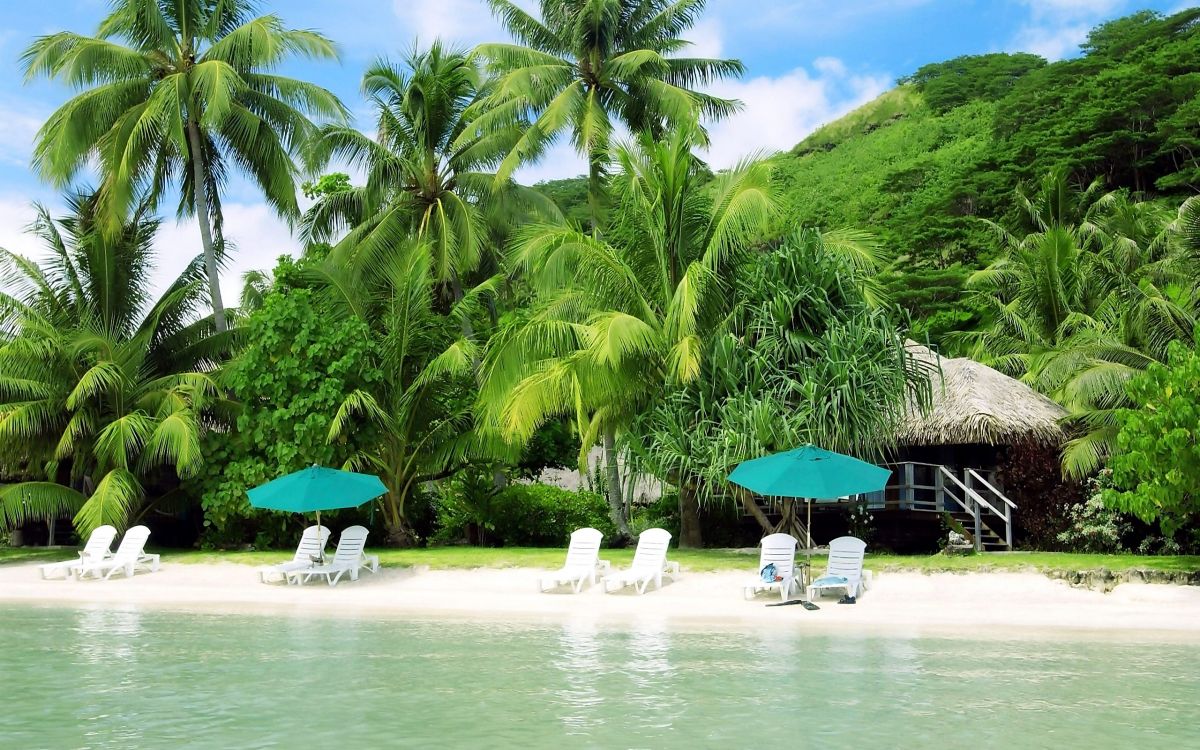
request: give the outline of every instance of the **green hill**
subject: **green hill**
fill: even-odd
[[[963,57],[922,67],[875,100],[818,129],[790,151],[771,157],[782,194],[785,226],[855,227],[877,234],[894,262],[885,280],[892,293],[919,321],[918,331],[938,339],[945,329],[971,324],[971,313],[963,308],[959,291],[968,271],[989,260],[997,250],[994,235],[981,218],[1018,226],[1022,221],[1013,190],[1055,168],[1065,168],[1082,184],[1099,177],[1109,190],[1123,189],[1176,203],[1200,189],[1200,8],[1168,16],[1146,11],[1106,23],[1091,31],[1079,58],[1049,64],[1035,55],[998,53]],[[569,180],[547,185],[568,211],[583,189]]]

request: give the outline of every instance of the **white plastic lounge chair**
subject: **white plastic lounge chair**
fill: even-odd
[[[581,593],[585,581],[590,580],[593,586],[597,583],[599,571],[608,568],[608,562],[598,559],[603,533],[591,527],[576,530],[571,535],[564,566],[558,570],[543,576],[539,579],[539,590],[543,593],[560,585],[569,584],[575,593]]]
[[[671,537],[671,533],[659,528],[644,530],[640,535],[632,564],[629,569],[608,575],[603,578],[605,593],[633,585],[638,594],[644,593],[651,581],[655,582],[657,588],[661,589],[663,572],[678,573],[678,564],[667,561],[666,557]]]
[[[39,567],[42,579],[57,577],[60,573],[64,578],[71,577],[74,568],[85,562],[100,562],[111,556],[111,545],[117,533],[116,529],[110,525],[104,525],[93,530],[86,543],[84,549],[79,551],[79,557],[74,560],[44,564]]]
[[[370,566],[369,558],[363,553],[369,531],[364,526],[352,526],[342,531],[333,557],[323,565],[316,565],[300,570],[286,572],[289,582],[293,579],[301,583],[307,583],[313,576],[323,576],[330,586],[335,586],[344,574],[349,574],[350,580],[357,581],[360,569],[365,566]]]
[[[818,592],[829,590],[844,590],[847,596],[856,597],[863,591],[863,563],[866,545],[865,541],[845,535],[830,542],[828,564],[825,574],[812,582],[808,589],[809,599],[815,599]]]
[[[751,598],[759,592],[776,590],[780,592],[782,601],[787,601],[793,589],[801,586],[795,567],[795,555],[798,542],[795,537],[784,533],[775,533],[762,539],[759,565],[758,569],[759,573],[753,582],[748,582],[744,589],[744,598]],[[770,582],[762,580],[761,571],[769,564],[775,565],[775,575],[781,579]]]
[[[81,562],[71,569],[82,579],[90,574],[107,579],[119,571],[123,571],[126,577],[132,577],[138,567],[144,567],[155,573],[159,567],[159,555],[145,553],[144,548],[151,531],[145,526],[139,525],[127,530],[114,554],[108,559],[86,563]]]
[[[323,526],[310,526],[305,529],[292,560],[284,563],[260,568],[260,581],[266,583],[269,579],[277,577],[287,581],[289,571],[302,570],[312,567],[325,548],[330,535],[330,530]]]

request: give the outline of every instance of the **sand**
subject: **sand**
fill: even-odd
[[[105,581],[41,580],[36,564],[0,566],[0,602],[56,606],[153,607],[220,613],[316,614],[376,618],[452,618],[553,623],[581,619],[617,624],[652,621],[683,629],[755,629],[773,627],[919,635],[964,635],[1003,638],[1035,635],[1073,637],[1085,635],[1200,641],[1200,587],[1137,583],[1124,583],[1108,594],[1076,588],[1035,573],[920,574],[916,573],[875,574],[871,588],[854,605],[839,605],[833,597],[820,600],[820,611],[808,611],[799,606],[768,607],[779,595],[761,594],[750,601],[743,598],[743,587],[754,580],[753,572],[684,573],[645,594],[603,594],[599,586],[576,595],[563,588],[553,593],[538,593],[538,569],[427,570],[387,568],[332,588],[320,581],[301,586],[259,583],[256,567],[234,564],[173,564],[167,561],[158,572]]]

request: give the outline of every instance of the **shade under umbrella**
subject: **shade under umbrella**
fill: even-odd
[[[729,480],[759,495],[781,497],[804,498],[808,501],[809,516],[806,524],[807,548],[811,548],[811,501],[835,501],[844,496],[876,492],[884,490],[893,471],[845,455],[810,445],[743,462],[728,476]]]
[[[352,472],[314,465],[278,478],[247,491],[252,506],[258,508],[302,513],[315,512],[319,527],[321,511],[356,507],[386,493],[387,489],[378,476]]]

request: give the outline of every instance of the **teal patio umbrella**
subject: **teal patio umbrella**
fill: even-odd
[[[810,445],[806,445],[791,450],[743,462],[728,476],[729,480],[759,495],[780,497],[803,498],[809,501],[807,521],[811,522],[811,501],[834,501],[844,496],[882,491],[885,487],[893,471],[851,457]],[[811,549],[811,532],[808,531],[807,547]]]
[[[386,493],[387,489],[377,476],[323,467],[315,465],[278,478],[247,491],[252,506],[257,508],[302,513],[315,512],[318,527],[321,511],[356,507]]]

